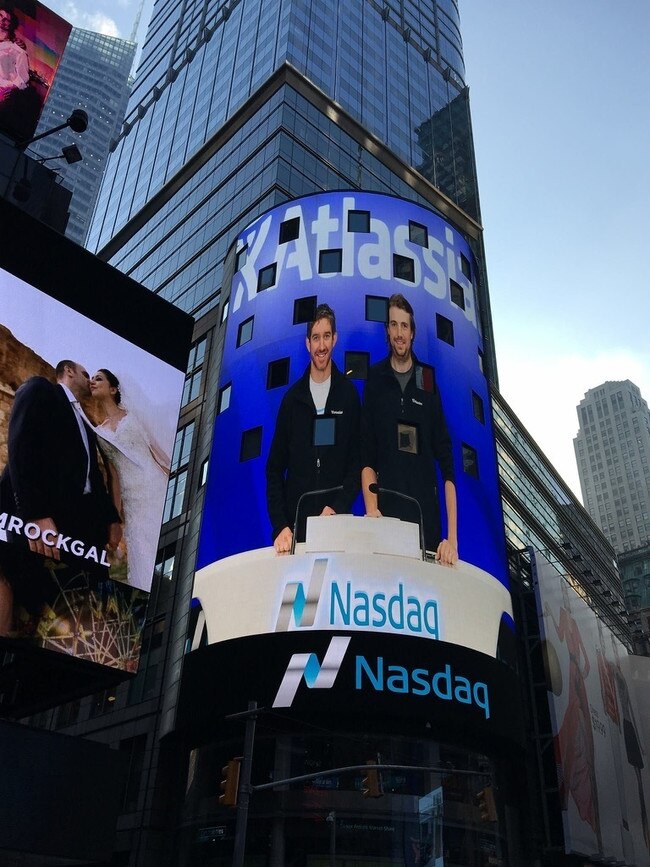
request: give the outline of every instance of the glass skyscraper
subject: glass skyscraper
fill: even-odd
[[[231,824],[217,805],[219,769],[228,756],[239,754],[241,725],[201,745],[186,742],[178,720],[184,655],[192,639],[190,605],[209,466],[219,460],[218,446],[213,450],[214,423],[220,409],[219,377],[228,312],[228,291],[235,261],[234,240],[261,215],[286,201],[326,190],[361,190],[398,196],[437,212],[466,237],[479,265],[475,285],[485,373],[495,385],[496,371],[469,109],[457,0],[157,0],[122,130],[109,161],[88,240],[89,249],[194,316],[195,324],[139,673],[130,683],[62,706],[50,717],[51,726],[106,742],[120,750],[128,767],[114,862],[127,865],[230,863]],[[534,719],[527,752],[517,755],[528,790],[512,788],[512,762],[457,745],[426,740],[405,721],[385,736],[382,749],[396,765],[404,755],[412,764],[443,764],[450,769],[449,780],[417,802],[419,829],[443,827],[437,804],[444,797],[449,828],[445,864],[538,863],[541,849],[561,845],[554,765],[542,785],[538,767],[551,755],[548,724]],[[528,618],[530,631],[519,637],[523,693],[544,676],[523,673],[539,643],[528,547],[546,550],[558,572],[580,583],[612,629],[625,633],[610,548],[494,390],[496,435],[516,617]],[[287,790],[277,802],[262,797],[250,843],[260,862],[276,865],[325,863],[332,824],[327,826],[329,784],[320,780],[305,793]],[[256,750],[268,778],[367,760],[346,734],[308,730],[279,735],[262,721]],[[380,820],[369,809],[362,823],[341,818],[360,863],[368,863],[374,847],[405,864],[423,863],[414,845],[430,845],[388,811]],[[519,809],[534,829],[526,839],[501,825],[476,827],[477,808],[472,798],[492,773],[512,815]],[[218,692],[220,673],[216,670],[197,692],[197,702]],[[472,828],[456,851],[450,842],[471,816]],[[319,838],[318,860],[300,859],[314,836]],[[351,817],[363,811],[360,792],[349,792]],[[609,595],[596,601],[601,585]]]
[[[110,161],[87,246],[153,289],[199,317],[218,302],[225,250],[233,233],[266,208],[289,198],[325,189],[358,188],[404,195],[454,218],[468,232],[481,266],[483,262],[479,207],[457,3],[453,0],[435,3],[359,0],[340,0],[334,5],[323,0],[192,0],[182,3],[157,2],[122,132]],[[485,271],[482,267],[479,295],[489,373],[496,376]]]
[[[38,134],[63,123],[75,108],[83,109],[89,116],[89,126],[83,134],[76,134],[68,129],[40,140],[30,147],[30,151],[45,159],[61,156],[61,147],[75,142],[82,155],[82,160],[69,165],[62,159],[55,163],[57,173],[62,177],[64,186],[73,191],[66,234],[80,245],[84,243],[99,190],[111,143],[118,134],[121,127],[129,95],[129,77],[136,51],[136,43],[77,28],[73,28],[36,132]]]

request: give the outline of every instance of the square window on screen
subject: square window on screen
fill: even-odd
[[[331,416],[318,416],[314,418],[313,437],[313,446],[331,446],[335,444],[336,440],[336,418]]]
[[[257,290],[258,292],[263,291],[275,285],[276,277],[276,265],[274,262],[273,264],[265,267],[260,270],[258,274],[258,283]]]
[[[287,357],[269,362],[267,370],[267,381],[266,388],[271,389],[288,384],[289,379],[290,359]]]
[[[240,323],[238,331],[237,348],[252,340],[253,332],[253,325],[254,317],[250,317],[250,318]]]
[[[452,303],[464,310],[465,308],[465,299],[463,287],[451,278],[450,280],[450,294]]]
[[[396,254],[393,254],[393,274],[395,278],[404,280],[410,282],[415,282],[415,264],[413,259]]]
[[[320,274],[329,273],[340,273],[342,269],[342,249],[332,249],[328,250],[321,250],[319,254],[319,267],[318,269]]]
[[[218,407],[218,413],[222,412],[229,408],[231,396],[232,388],[232,383],[228,383],[228,384],[221,388],[219,392]]]
[[[479,395],[472,391],[472,399],[473,413],[475,418],[483,424],[485,424],[485,414],[483,400]]]
[[[317,296],[310,296],[297,299],[294,301],[293,320],[293,324],[304,324],[312,321],[317,305]]]
[[[247,253],[248,249],[246,245],[242,249],[237,252],[236,257],[235,270],[239,272],[246,262],[247,258]]]
[[[285,221],[281,223],[279,233],[279,243],[282,244],[290,241],[295,240],[299,237],[300,229],[300,218],[296,217]]]
[[[348,212],[348,218],[347,229],[349,232],[364,233],[370,232],[370,212],[361,210],[352,210]]]
[[[426,226],[413,221],[409,221],[409,239],[411,242],[423,247],[428,247],[428,231]]]
[[[478,480],[479,478],[478,455],[476,449],[463,442],[462,445],[462,449],[463,471],[470,476]]]
[[[366,380],[368,376],[368,372],[370,363],[370,356],[368,352],[353,351],[349,351],[345,353],[345,375],[349,378],[353,379]]]
[[[388,298],[377,296],[366,296],[365,303],[365,317],[366,321],[380,322],[386,324],[388,317]]]
[[[255,428],[247,430],[242,433],[240,451],[240,463],[260,456],[262,443],[262,427],[260,426]]]
[[[464,276],[471,280],[471,267],[470,262],[466,256],[460,253],[461,270]]]
[[[437,337],[450,345],[454,346],[454,333],[453,322],[440,314],[436,314],[436,329]]]

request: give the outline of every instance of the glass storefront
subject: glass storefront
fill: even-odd
[[[497,766],[487,755],[427,738],[355,734],[333,734],[319,730],[312,734],[263,733],[256,737],[246,840],[246,865],[297,867],[398,867],[483,867],[508,864],[504,825],[505,784],[497,778]],[[231,866],[238,810],[219,806],[219,784],[222,766],[242,750],[241,741],[221,742],[194,749],[190,756],[187,785],[179,838],[179,865]],[[308,775],[312,778],[258,791],[257,786]],[[368,763],[392,766],[375,772],[357,768]],[[356,770],[330,771],[355,766]]]

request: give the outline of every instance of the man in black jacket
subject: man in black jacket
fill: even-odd
[[[415,333],[415,322],[411,305],[400,293],[389,298],[387,333],[390,350],[388,357],[371,368],[365,388],[362,421],[362,485],[366,514],[373,517],[384,515],[419,523],[418,507],[394,495],[380,493],[381,512],[377,494],[370,490],[370,485],[377,485],[413,497],[419,502],[422,512],[426,550],[436,551],[436,558],[446,566],[457,562],[457,508],[451,443],[432,369],[419,363],[412,350]],[[447,518],[447,535],[443,539],[437,485],[436,462],[440,468],[444,486],[444,496]]]
[[[307,326],[306,346],[310,356],[310,363],[302,377],[289,388],[282,400],[266,468],[268,509],[275,549],[279,553],[290,551],[295,530],[299,539],[304,537],[305,520],[308,515],[328,515],[348,512],[359,490],[359,434],[360,402],[355,386],[338,370],[331,357],[337,338],[334,311],[324,303],[316,309],[313,320]],[[294,528],[295,511],[300,496],[310,491],[342,486],[343,490],[324,495],[303,498],[298,527]]]
[[[90,396],[88,375],[83,366],[70,360],[63,360],[56,367],[57,384],[39,376],[31,377],[16,392],[8,428],[8,462],[0,478],[0,512],[5,515],[5,530],[12,541],[7,544],[0,541],[0,566],[15,593],[38,607],[40,590],[32,572],[42,564],[42,557],[76,562],[88,571],[95,571],[102,561],[105,545],[116,546],[121,536],[119,515],[107,491],[98,460],[96,438],[80,407],[80,401]]]

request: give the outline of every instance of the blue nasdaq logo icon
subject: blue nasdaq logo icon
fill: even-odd
[[[351,638],[338,636],[331,639],[329,646],[321,663],[315,653],[303,653],[293,654],[273,703],[272,707],[291,707],[299,686],[303,678],[310,689],[328,689],[333,687]]]

